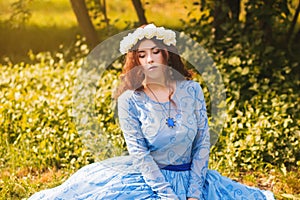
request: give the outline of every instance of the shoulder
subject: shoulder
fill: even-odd
[[[118,103],[123,103],[127,102],[128,103],[132,102],[136,102],[142,98],[143,98],[143,92],[141,91],[131,90],[127,90],[123,92],[118,98]]]
[[[195,81],[191,80],[182,80],[184,81],[179,81],[178,86],[179,88],[183,89],[192,88],[196,90],[201,90],[201,87],[199,83]]]
[[[143,107],[144,103],[143,96],[143,92],[141,91],[127,90],[121,94],[118,98],[117,102],[117,106],[119,115],[120,116],[130,115],[132,117],[136,117],[140,115],[139,112],[140,109],[139,108]]]
[[[123,101],[128,101],[132,96],[134,92],[135,91],[129,90],[127,90],[123,92],[118,98],[118,102]]]
[[[200,98],[202,99],[204,95],[201,86],[198,82],[191,80],[183,80],[185,81],[181,81],[178,85],[179,85],[179,92],[180,90],[182,94],[183,93],[193,97],[194,98]]]

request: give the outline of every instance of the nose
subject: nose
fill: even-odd
[[[153,59],[152,55],[150,54],[152,53],[148,53],[147,56],[147,63],[150,64],[154,62]]]

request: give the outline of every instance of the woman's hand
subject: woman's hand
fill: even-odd
[[[198,200],[198,198],[196,198],[188,197],[187,200]]]

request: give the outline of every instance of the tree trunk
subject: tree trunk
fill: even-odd
[[[292,35],[294,31],[297,21],[300,11],[300,0],[299,1],[298,6],[295,13],[290,27],[288,31],[286,41],[287,39],[287,44],[289,44],[292,39],[291,40],[292,36]]]
[[[241,5],[241,0],[228,0],[226,1],[232,14],[232,19],[236,21],[239,21],[240,10],[241,8],[239,7],[241,7],[240,3]]]
[[[144,13],[145,13],[145,9],[144,11],[142,4],[140,0],[132,0],[132,2],[135,8],[136,12],[138,16],[139,21],[139,25],[142,25],[147,24],[147,20]]]
[[[85,0],[70,0],[72,7],[77,19],[77,21],[81,30],[83,34],[86,38],[89,46],[91,48],[95,47],[98,43],[99,42],[98,39],[96,31],[89,16],[87,8],[85,2]]]
[[[107,0],[101,0],[103,1],[99,0],[99,6],[104,17],[104,21],[105,21],[107,28],[109,25],[109,19],[107,15],[107,11],[106,6],[107,8],[106,1]]]
[[[215,30],[214,36],[215,34],[215,40],[217,41],[221,39],[224,35],[224,31],[222,30],[221,25],[225,23],[228,19],[228,13],[224,12],[224,6],[227,6],[226,2],[223,0],[219,1],[215,1],[214,4],[214,12],[213,16],[214,16],[213,26]]]
[[[259,19],[261,30],[264,32],[263,39],[266,45],[271,44],[273,43],[273,36],[272,23],[270,22],[272,18],[272,16],[271,14],[267,15],[267,13],[264,18],[260,17]],[[264,4],[265,5],[261,8],[267,10],[272,10],[272,5],[269,1],[268,3],[269,0],[263,0]]]

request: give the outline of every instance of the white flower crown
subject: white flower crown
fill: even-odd
[[[125,37],[123,39],[120,43],[120,49],[121,54],[125,54],[140,40],[144,39],[144,38],[148,39],[152,39],[154,37],[159,40],[162,40],[164,44],[168,46],[172,45],[176,46],[176,35],[174,31],[170,30],[166,30],[165,28],[161,27],[157,27],[153,24],[149,24],[142,28],[138,28],[132,33],[130,33]]]

